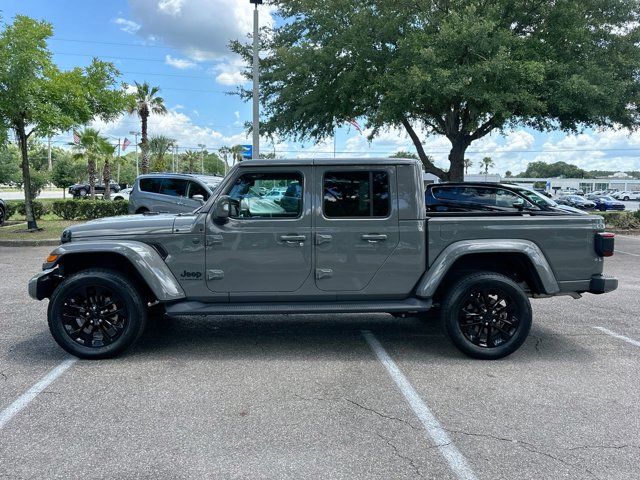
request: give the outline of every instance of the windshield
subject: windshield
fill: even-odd
[[[544,196],[539,194],[533,190],[525,187],[513,187],[519,193],[527,198],[531,202],[540,207],[551,206],[557,206],[556,202]]]
[[[598,198],[601,200],[609,201],[611,202],[615,201],[612,197],[608,196],[602,196]]]

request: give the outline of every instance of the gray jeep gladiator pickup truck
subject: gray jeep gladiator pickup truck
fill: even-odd
[[[529,299],[559,295],[601,294],[616,289],[617,279],[603,277],[603,257],[613,255],[613,235],[605,232],[602,217],[542,208],[523,190],[501,186],[455,184],[455,199],[442,183],[427,190],[431,205],[426,205],[421,167],[414,159],[321,159],[244,161],[233,168],[213,195],[199,209],[187,214],[147,214],[101,219],[70,227],[62,233],[61,244],[47,258],[42,271],[29,282],[29,294],[38,301],[49,297],[48,322],[53,338],[67,351],[81,358],[112,358],[132,345],[143,330],[151,311],[168,316],[383,312],[399,316],[420,315],[437,306],[449,339],[463,352],[475,358],[496,359],[513,353],[527,339],[533,315]],[[465,208],[452,208],[457,199]]]

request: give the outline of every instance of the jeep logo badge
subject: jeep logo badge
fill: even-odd
[[[182,274],[180,274],[180,278],[187,280],[197,280],[201,278],[203,273],[199,272],[191,272],[184,270]]]

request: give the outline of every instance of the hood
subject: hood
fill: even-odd
[[[84,238],[109,236],[110,237],[116,237],[165,234],[172,233],[175,220],[178,215],[172,214],[161,214],[139,215],[133,215],[103,218],[68,227],[63,234],[63,239],[69,237],[73,240]]]

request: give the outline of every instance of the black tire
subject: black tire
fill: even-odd
[[[82,271],[63,280],[51,296],[48,312],[48,322],[51,333],[57,343],[68,352],[80,358],[89,359],[101,359],[115,357],[130,347],[144,330],[147,319],[147,307],[143,298],[133,283],[125,276],[115,271],[106,269],[91,269]]]
[[[441,305],[443,326],[453,344],[465,354],[477,359],[498,359],[509,355],[517,350],[526,340],[532,324],[532,312],[529,300],[524,291],[511,279],[503,275],[491,272],[482,272],[463,277],[453,285]]]
[[[625,201],[629,201],[629,197],[627,196],[625,196],[623,200]]]
[[[5,211],[1,206],[0,208],[0,226],[3,226],[5,222],[6,218],[5,215]]]
[[[137,209],[135,213],[138,214],[143,214],[150,211],[146,208],[144,207],[140,207],[142,208]]]
[[[116,196],[115,198],[114,196],[114,201],[123,201],[124,199],[124,198],[120,196]]]
[[[83,188],[78,191],[78,196],[82,198],[86,197],[88,193],[86,189]]]

